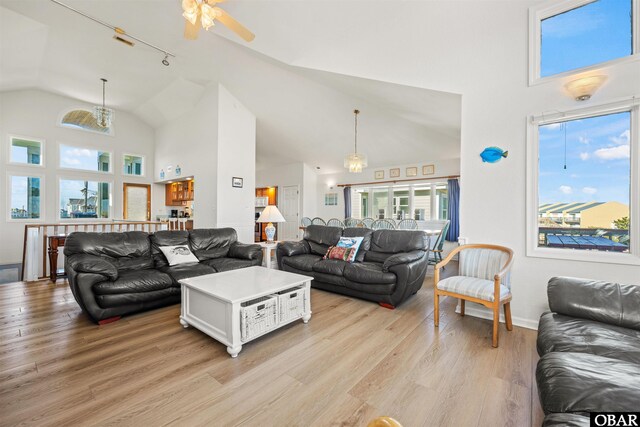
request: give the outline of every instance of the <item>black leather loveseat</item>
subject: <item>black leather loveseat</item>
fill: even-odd
[[[372,230],[365,228],[345,228],[316,225],[311,225],[306,228],[303,240],[298,242],[287,242],[279,244],[276,251],[279,269],[314,277],[312,283],[313,287],[377,302],[386,307],[393,308],[417,292],[423,284],[428,264],[429,237],[423,231],[393,230]],[[351,263],[339,260],[322,259],[329,247],[336,244],[342,236],[347,237],[364,237],[355,261]]]
[[[640,410],[640,286],[565,277],[557,277],[550,280],[548,286],[548,298],[551,311],[541,315],[538,333],[537,348],[541,358],[538,364],[536,376],[542,408],[546,415],[543,426],[589,426],[589,412],[624,412]]]
[[[248,245],[237,242],[236,230],[229,228],[217,229],[200,229],[189,231],[161,231],[151,234],[140,231],[108,233],[74,232],[67,237],[64,248],[66,273],[70,287],[76,300],[81,307],[95,322],[102,323],[116,319],[124,315],[180,302],[180,279],[258,265],[262,264],[262,252],[259,245]],[[187,244],[200,262],[169,266],[166,258],[159,247]]]

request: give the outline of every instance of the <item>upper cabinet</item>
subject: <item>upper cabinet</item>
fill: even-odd
[[[194,180],[189,180],[187,181],[183,181],[166,184],[166,191],[165,202],[166,206],[185,206],[187,201],[193,201],[194,195]]]

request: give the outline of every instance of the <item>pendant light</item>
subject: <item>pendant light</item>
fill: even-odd
[[[103,101],[102,106],[95,106],[93,110],[93,115],[95,118],[98,125],[103,128],[107,128],[111,127],[114,116],[114,112],[111,108],[106,108],[105,103],[105,87],[107,80],[101,77],[103,84]]]
[[[361,112],[358,109],[354,110],[355,121],[354,144],[354,152],[346,156],[344,160],[344,167],[348,169],[350,173],[361,173],[368,165],[367,156],[361,153],[358,153],[357,146],[357,123],[358,114]]]

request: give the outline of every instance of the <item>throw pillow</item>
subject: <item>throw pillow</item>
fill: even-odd
[[[325,255],[323,259],[330,259],[346,261],[349,257],[352,250],[351,248],[346,248],[334,246],[330,246]]]
[[[191,252],[188,246],[184,245],[179,245],[175,246],[163,246],[158,248],[163,252],[170,266],[181,264],[190,263],[195,263],[199,262],[198,258]]]
[[[350,255],[346,261],[349,262],[354,262],[357,253],[362,242],[364,238],[362,237],[341,237],[336,246],[338,247],[347,248],[351,249]]]

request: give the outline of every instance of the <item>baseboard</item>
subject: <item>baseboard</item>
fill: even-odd
[[[465,306],[465,315],[491,320],[493,319],[493,312],[485,307],[471,305],[468,301]],[[533,320],[515,316],[512,315],[512,321],[513,325],[529,329],[536,330],[538,329],[538,320]],[[503,310],[501,310],[500,317],[500,322],[504,323],[504,315]],[[455,310],[458,314],[460,311],[459,303]]]

